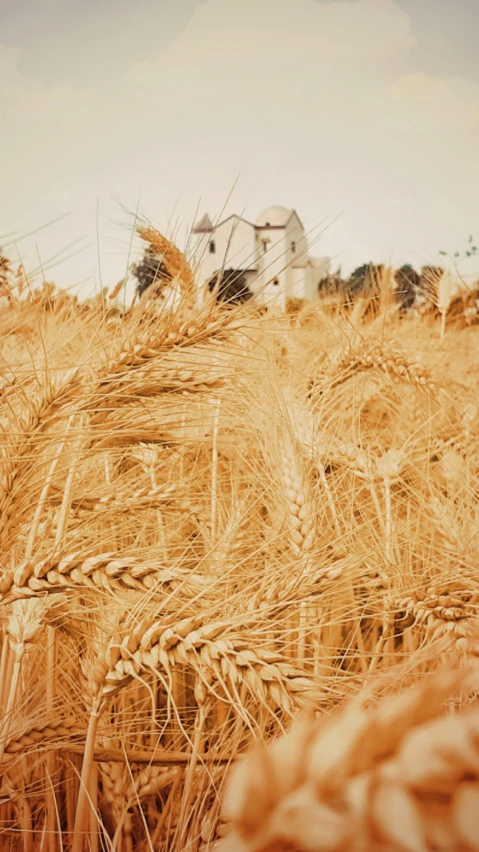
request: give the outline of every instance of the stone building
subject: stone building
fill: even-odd
[[[296,211],[279,206],[272,206],[263,211],[253,223],[235,214],[214,225],[206,213],[193,229],[191,248],[192,262],[197,276],[200,292],[204,291],[205,284],[223,270],[235,270],[240,273],[257,301],[263,304],[283,307],[287,298],[313,299],[316,295],[320,279],[328,272],[330,264],[329,257],[311,257],[303,225]]]

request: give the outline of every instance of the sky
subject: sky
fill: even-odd
[[[121,279],[138,246],[130,238],[136,210],[183,245],[195,218],[207,210],[212,218],[235,212],[254,220],[263,208],[276,204],[296,209],[311,239],[311,253],[330,256],[347,273],[364,261],[420,265],[439,262],[438,250],[464,252],[470,233],[479,241],[479,60],[475,39],[479,23],[478,0],[110,0],[0,0],[0,245],[32,273],[88,294]],[[468,261],[460,268],[465,277],[479,272]]]

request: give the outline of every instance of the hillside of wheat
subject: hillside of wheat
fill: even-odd
[[[46,286],[9,298],[0,313],[0,569],[0,849],[27,852],[148,852],[202,852],[223,848],[261,852],[372,849],[477,849],[478,756],[474,684],[435,670],[473,667],[478,654],[479,458],[479,329],[440,331],[440,323],[381,311],[372,319],[323,312],[319,303],[286,316],[268,316],[249,304],[232,308],[210,301],[197,310],[185,296],[172,312],[139,305],[122,315],[105,296],[85,306]],[[459,736],[475,738],[475,758],[454,761],[448,784],[468,783],[453,807],[426,811],[435,832],[401,833],[401,824],[418,816],[410,794],[391,781],[415,749],[403,743],[409,728],[430,741],[420,724],[435,723],[448,751],[445,702]],[[255,752],[228,789],[231,767],[252,745],[278,739],[277,752]],[[295,793],[296,823],[277,813],[278,800]],[[339,787],[348,806],[357,822],[334,817]],[[373,690],[386,703],[384,711],[356,704]],[[392,830],[377,828],[379,811],[392,813]],[[440,758],[423,747],[423,771]],[[391,783],[385,793],[376,772]],[[303,716],[296,733],[283,735]],[[365,801],[375,812],[365,819]]]

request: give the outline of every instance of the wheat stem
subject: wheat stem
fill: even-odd
[[[4,692],[7,686],[7,674],[10,658],[7,625],[6,620],[2,626],[2,650],[0,660],[0,715],[3,715],[3,710]]]
[[[12,676],[9,689],[9,694],[5,712],[3,726],[0,733],[0,766],[2,765],[6,746],[8,741],[8,736],[13,717],[13,713],[19,680],[20,676],[21,666],[24,657],[25,649],[23,643],[16,645],[13,660],[13,667]]]
[[[202,748],[203,730],[206,719],[210,711],[210,703],[207,701],[199,705],[196,716],[194,734],[192,746],[192,753],[186,770],[183,794],[182,817],[182,826],[180,832],[179,840],[180,848],[183,848],[188,827],[188,821],[190,804],[192,795],[194,774],[198,761],[202,753]]]
[[[341,526],[339,522],[338,515],[331,491],[326,475],[323,463],[317,458],[315,462],[320,479],[322,485],[326,494],[326,497],[333,521],[335,532],[339,539],[342,534]]]
[[[213,547],[216,541],[217,510],[218,494],[218,438],[221,400],[217,399],[214,403],[214,416],[213,435],[212,458],[211,502],[211,546]]]
[[[25,550],[25,558],[29,558],[32,556],[34,544],[37,534],[39,523],[50,488],[53,477],[62,453],[64,449],[68,434],[74,421],[74,415],[71,415],[68,420],[62,440],[59,444],[47,475],[35,512],[31,527],[29,533]]]
[[[55,689],[56,647],[56,630],[51,626],[47,624],[47,663],[46,686],[46,699],[47,711],[50,715],[54,710]],[[46,821],[47,839],[49,852],[56,852],[57,846],[55,831],[57,819],[57,808],[55,800],[55,794],[50,783],[46,792]],[[46,767],[50,779],[55,776],[56,756],[54,752],[47,756]]]
[[[68,516],[71,506],[71,495],[74,476],[78,461],[78,456],[81,445],[85,439],[81,429],[80,433],[74,442],[72,450],[73,459],[69,467],[63,494],[55,535],[55,546],[58,548],[62,543],[64,539],[68,520]]]
[[[441,318],[440,333],[440,337],[441,341],[443,339],[445,335],[447,310],[442,309],[440,310]]]
[[[20,821],[23,850],[23,852],[34,852],[34,837],[32,821],[32,812],[28,801],[23,790],[18,794],[17,807],[20,813],[19,822]]]
[[[392,534],[393,528],[391,494],[391,484],[390,477],[384,475],[383,482],[383,486],[385,502],[385,555],[387,563],[392,563],[393,560],[392,555]]]
[[[91,804],[90,813],[89,838],[89,852],[98,852],[99,848],[99,829],[98,806],[98,779],[99,775],[98,770],[98,764],[93,761],[90,776],[89,800]]]
[[[88,809],[90,804],[89,793],[91,786],[90,778],[94,759],[94,752],[98,726],[103,707],[101,696],[95,696],[92,705],[88,728],[80,780],[80,787],[76,811],[72,843],[72,852],[83,852],[84,846],[84,833],[87,826],[87,821]]]

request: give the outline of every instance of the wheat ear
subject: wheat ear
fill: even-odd
[[[168,239],[157,230],[151,227],[139,226],[137,229],[139,236],[152,247],[156,255],[161,256],[164,264],[168,272],[172,279],[177,279],[184,294],[191,297],[195,291],[195,283],[192,271],[184,255],[171,240]]]
[[[380,852],[386,848],[392,852],[425,852],[429,849],[446,848],[452,852],[479,848],[477,805],[479,801],[479,713],[477,707],[464,708],[454,716],[441,716],[443,703],[460,689],[471,689],[471,674],[462,672],[441,673],[415,690],[385,699],[375,708],[366,709],[353,702],[324,724],[300,722],[287,736],[266,748],[257,748],[232,771],[223,804],[223,817],[232,824],[230,835],[218,848],[227,852],[266,852],[286,849],[298,852]],[[448,845],[435,846],[438,837],[448,838]]]

